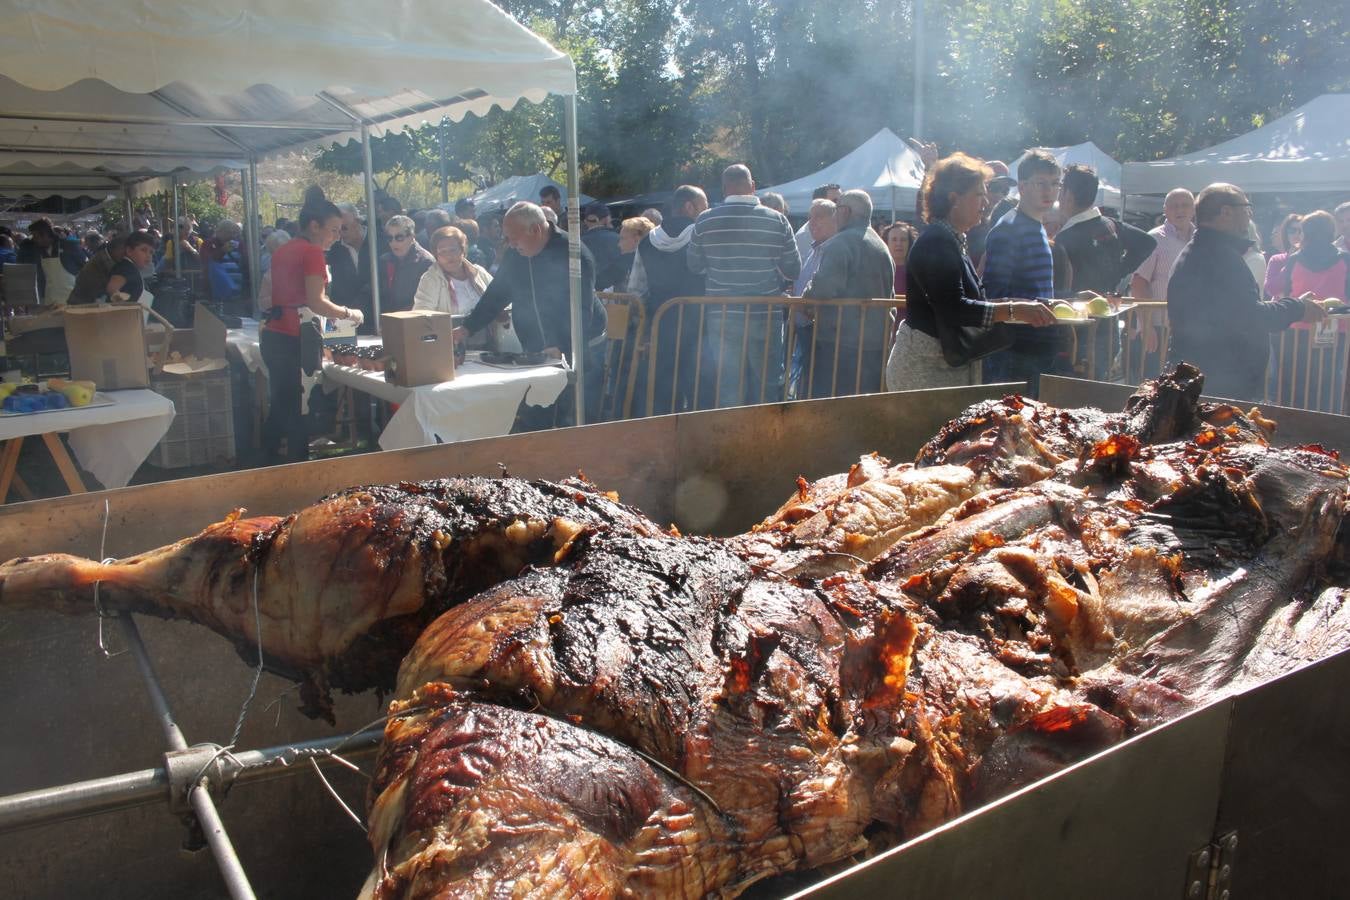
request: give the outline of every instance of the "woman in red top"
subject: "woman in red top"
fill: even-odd
[[[340,236],[341,214],[337,207],[320,196],[306,203],[299,216],[300,237],[282,245],[274,252],[271,265],[272,299],[260,337],[261,352],[268,371],[270,394],[270,408],[262,433],[262,451],[267,462],[280,462],[279,448],[282,437],[286,437],[288,462],[308,459],[308,436],[301,410],[301,371],[300,308],[306,308],[317,315],[363,322],[362,311],[336,305],[326,296],[327,270],[325,252]]]

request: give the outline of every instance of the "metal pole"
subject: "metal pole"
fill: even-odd
[[[162,766],[0,797],[0,833],[164,802],[170,785],[169,775]],[[328,753],[339,753],[348,760],[372,756],[384,736],[381,728],[359,733],[318,739],[289,745],[233,753],[232,758],[241,768],[232,783],[257,782],[288,776],[308,770],[293,764],[298,760],[310,758],[322,765],[337,765]]]
[[[924,29],[925,25],[924,10],[925,0],[913,0],[913,54],[914,76],[913,121],[913,136],[922,141],[924,133],[924,108],[923,101],[925,64],[924,60],[925,40]]]
[[[199,785],[190,790],[188,799],[196,815],[233,900],[255,900],[255,895],[251,889],[241,863],[224,829],[207,788],[207,783],[204,779]],[[181,751],[187,748],[186,740],[175,720],[135,623],[129,614],[123,613],[118,617],[129,647],[143,676],[151,702],[171,750]]]
[[[261,220],[256,158],[250,158],[248,170],[248,184],[246,212],[251,226],[250,244],[248,256],[249,264],[251,301],[250,309],[256,313],[257,298],[260,291],[262,275],[260,264],[261,258]]]
[[[378,227],[377,221],[374,190],[373,159],[368,125],[362,122],[361,130],[367,216],[367,243],[370,262],[370,272],[373,327],[376,334],[380,333],[379,323],[381,304],[380,300],[379,267],[376,231]]]
[[[187,743],[168,705],[167,699],[155,672],[136,625],[128,612],[117,616],[126,641],[146,684],[155,716],[161,727],[171,750],[179,751],[187,748]]]
[[[172,223],[170,227],[171,233],[170,240],[172,241],[175,278],[181,279],[182,273],[182,246],[177,237],[178,223],[181,214],[177,178],[176,174],[171,176],[172,210]]]
[[[122,187],[124,206],[126,231],[129,236],[133,228],[134,215],[133,208],[133,203],[131,195],[130,186],[124,183]]]
[[[189,799],[204,836],[214,855],[230,896],[235,900],[255,900],[255,896],[209,793],[207,782],[204,780],[190,792]]]
[[[448,122],[448,117],[443,116],[439,130],[439,169],[442,199],[442,203],[448,203],[448,176],[446,142],[446,133]]]
[[[567,215],[568,219],[570,319],[572,358],[571,362],[575,377],[575,421],[577,425],[585,425],[585,354],[587,343],[583,325],[581,251],[580,233],[581,235],[579,175],[576,100],[575,93],[563,97],[564,106],[568,188]]]

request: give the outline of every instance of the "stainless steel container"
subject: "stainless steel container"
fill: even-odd
[[[1215,835],[1236,828],[1241,839],[1232,897],[1336,896],[1335,860],[1316,863],[1346,832],[1336,815],[1347,796],[1343,762],[1350,747],[1350,709],[1338,690],[1350,660],[1336,657],[1150,732],[809,890],[822,896],[1007,897],[1186,897],[1187,866]],[[949,418],[971,403],[1004,392],[996,387],[977,387],[720,410],[369,455],[137,487],[0,508],[0,557],[56,551],[122,556],[189,535],[238,505],[257,513],[283,513],[351,484],[473,473],[557,478],[581,472],[659,520],[675,523],[686,533],[733,534],[763,517],[793,491],[795,478],[841,471],[868,450],[906,459]],[[131,655],[106,659],[97,646],[97,620],[3,612],[0,623],[5,740],[0,743],[0,796],[156,767],[166,748]],[[149,785],[139,806],[0,833],[0,883],[10,897],[219,897],[226,893],[210,854],[179,852],[187,832]],[[337,807],[310,767],[296,766],[289,777],[240,784],[220,803],[224,822],[259,897],[354,897],[372,862],[363,834]],[[146,643],[188,742],[228,740],[253,674],[227,642],[199,627],[139,618]],[[378,718],[384,705],[372,695],[339,698],[337,729],[299,716],[291,684],[265,674],[240,736],[240,749],[266,747],[339,734]],[[1350,418],[1274,410],[1292,442],[1350,448]],[[1128,389],[1046,378],[1041,389],[1048,402],[1118,407]],[[354,809],[363,810],[363,780],[329,768],[332,784]],[[780,897],[813,880],[803,876],[768,886]],[[123,636],[109,629],[105,640],[117,650]],[[1270,892],[1271,885],[1305,887]]]

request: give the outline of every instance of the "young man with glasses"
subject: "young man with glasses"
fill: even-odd
[[[983,283],[987,297],[1030,298],[1051,298],[1054,294],[1052,251],[1042,220],[1053,206],[1060,187],[1060,165],[1045,149],[1032,149],[1025,154],[1018,165],[1018,205],[993,224],[986,238]],[[1037,396],[1039,375],[1050,371],[1063,337],[1053,329],[1020,329],[1013,346],[985,359],[983,379],[988,383],[1022,381],[1027,383],[1029,396]]]
[[[380,274],[381,282],[380,307],[381,313],[411,310],[422,275],[435,263],[434,257],[417,242],[415,236],[415,224],[411,218],[401,215],[395,215],[384,224],[384,233],[390,249],[380,257]]]
[[[1178,258],[1168,284],[1167,299],[1171,335],[1168,353],[1169,365],[1184,361],[1197,365],[1205,375],[1204,393],[1211,396],[1247,401],[1263,400],[1271,332],[1281,331],[1298,322],[1316,323],[1326,319],[1326,313],[1312,295],[1261,301],[1261,291],[1242,257],[1251,244],[1248,235],[1252,206],[1242,191],[1231,184],[1215,183],[1204,189],[1196,199],[1196,233]]]

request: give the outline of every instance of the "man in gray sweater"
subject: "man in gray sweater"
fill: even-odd
[[[739,164],[728,167],[722,175],[724,202],[698,215],[686,253],[688,268],[696,274],[706,274],[706,293],[711,296],[779,296],[800,271],[801,262],[791,226],[781,213],[759,204],[751,171]],[[707,306],[703,321],[702,361],[698,389],[700,405],[725,407],[784,400],[784,308],[730,304],[727,308]]]
[[[894,294],[894,264],[886,245],[871,228],[872,200],[864,190],[844,191],[835,207],[837,234],[820,247],[820,264],[802,295],[808,299],[888,299]],[[844,308],[818,307],[814,332],[814,365],[811,369],[809,397],[818,398],[881,391],[887,326],[886,311],[880,308],[865,310],[855,306]]]

